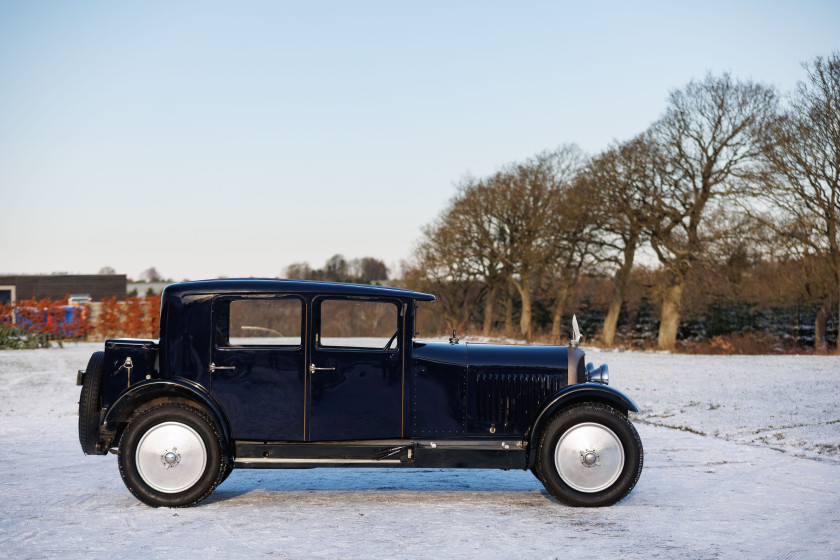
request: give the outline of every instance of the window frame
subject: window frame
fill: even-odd
[[[394,298],[351,296],[338,294],[317,296],[313,300],[313,314],[316,318],[313,330],[313,343],[316,350],[323,351],[376,352],[391,354],[399,353],[403,346],[403,325],[404,301]],[[370,346],[347,346],[325,345],[321,343],[321,339],[323,323],[323,303],[327,301],[344,301],[374,303],[386,303],[394,306],[396,310],[396,335],[393,345],[389,348]]]
[[[214,298],[211,317],[213,342],[213,348],[227,350],[246,350],[259,349],[282,350],[299,350],[303,348],[304,340],[307,335],[305,327],[307,301],[298,294],[227,294]],[[300,316],[299,335],[297,344],[259,344],[235,345],[230,343],[230,304],[236,301],[280,301],[282,300],[296,300],[300,305]],[[224,303],[228,304],[227,315],[227,331],[225,344],[220,344],[220,330],[217,325],[221,315],[217,306]]]

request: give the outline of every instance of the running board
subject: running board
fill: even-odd
[[[408,467],[431,468],[481,468],[526,469],[526,450],[522,441],[481,438],[468,440],[393,440],[326,442],[309,443],[291,442],[236,441],[234,467],[239,468],[304,468],[327,467]]]

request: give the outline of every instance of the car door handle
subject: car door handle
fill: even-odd
[[[212,373],[216,371],[217,370],[236,370],[235,366],[216,366],[215,363],[211,362],[209,367],[209,371]]]
[[[309,365],[309,370],[310,374],[313,374],[317,371],[334,371],[337,369],[334,367],[328,368],[322,367],[316,367],[314,363]]]

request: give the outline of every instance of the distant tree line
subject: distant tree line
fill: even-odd
[[[486,335],[499,330],[527,338],[565,335],[568,312],[586,304],[600,319],[592,328],[607,346],[628,338],[643,314],[659,349],[673,349],[679,339],[709,335],[716,328],[686,329],[699,317],[740,308],[745,315],[732,330],[766,331],[777,310],[803,307],[813,326],[813,345],[820,349],[827,348],[827,325],[836,324],[840,298],[840,53],[805,63],[806,79],[784,98],[768,85],[710,74],[671,92],[663,115],[634,139],[614,143],[600,153],[589,157],[571,143],[504,166],[491,176],[462,178],[453,199],[434,222],[426,226],[410,261],[403,266],[405,283],[437,294],[443,322],[450,328],[477,328]],[[646,266],[638,265],[639,255],[645,255]]]
[[[294,263],[285,268],[285,277],[291,279],[362,283],[374,283],[388,280],[388,268],[382,261],[372,257],[366,257],[348,260],[342,254],[336,254],[328,259],[322,269],[312,269],[308,262]]]

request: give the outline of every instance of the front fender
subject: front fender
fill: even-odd
[[[539,413],[526,436],[528,443],[528,466],[533,466],[535,458],[535,451],[539,443],[539,438],[544,427],[555,412],[572,405],[585,402],[598,402],[615,408],[626,414],[630,412],[639,412],[638,406],[622,392],[609,386],[596,383],[583,383],[569,386],[558,392]]]
[[[100,431],[115,430],[114,425],[128,421],[135,410],[144,404],[162,398],[170,399],[174,398],[197,402],[213,419],[222,436],[222,440],[228,447],[231,442],[229,424],[226,416],[216,400],[199,385],[185,379],[171,378],[146,380],[133,385],[119,396],[103,417],[100,424]]]

